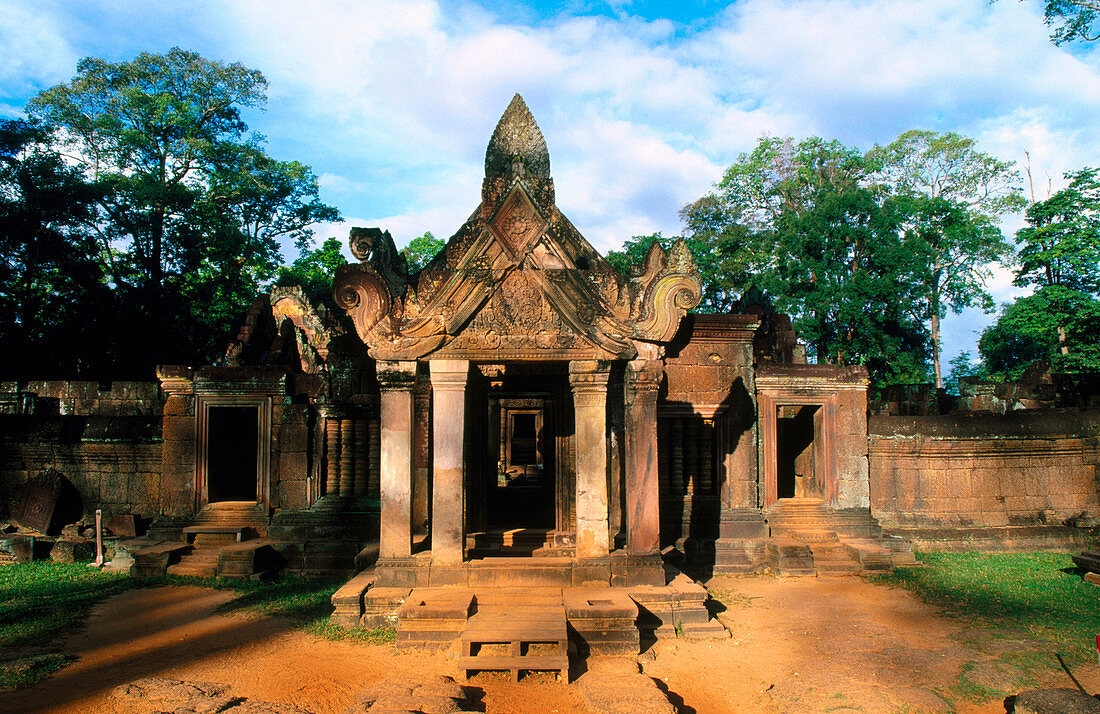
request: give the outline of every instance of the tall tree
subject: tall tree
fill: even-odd
[[[320,247],[313,249],[302,247],[298,258],[288,267],[280,268],[276,285],[300,285],[306,296],[315,303],[323,303],[335,310],[335,305],[332,294],[333,290],[333,278],[336,268],[348,262],[342,253],[342,241],[332,236],[324,241]]]
[[[995,223],[996,218],[1008,211],[1021,207],[1024,202],[1017,184],[1020,178],[1012,162],[1005,162],[977,150],[975,140],[951,132],[941,133],[910,129],[886,147],[876,147],[868,153],[869,160],[878,168],[880,181],[889,187],[907,213],[906,232],[910,248],[922,263],[919,273],[919,299],[914,306],[921,320],[928,321],[935,385],[942,388],[940,321],[949,309],[957,313],[966,307],[979,306],[991,311],[994,302],[984,286],[990,275],[988,264],[1005,259],[1011,250]]]
[[[1074,372],[1100,372],[1100,301],[1082,292],[1059,285],[1042,286],[1034,294],[1020,298],[1004,308],[996,323],[983,331],[979,345],[985,368],[993,379],[1017,380],[1028,366],[1039,359],[1049,361],[1055,371]]]
[[[125,303],[139,340],[126,352],[149,366],[165,359],[191,361],[208,359],[219,351],[213,341],[233,314],[245,310],[259,282],[270,277],[279,263],[276,240],[284,236],[304,245],[309,240],[313,223],[337,218],[337,211],[319,202],[317,181],[308,168],[294,162],[278,162],[265,155],[258,137],[249,137],[240,111],[263,106],[267,83],[262,74],[241,65],[208,60],[175,47],[164,55],[143,53],[130,62],[112,63],[94,57],[81,60],[74,80],[39,93],[27,106],[30,114],[62,129],[67,157],[106,190],[100,203],[101,219],[97,225],[103,255],[111,257],[106,269]],[[199,332],[187,332],[197,322]]]
[[[685,207],[681,214],[686,226],[685,233],[711,261],[714,275],[704,275],[704,284],[711,280],[715,293],[724,292],[726,303],[716,297],[713,302],[725,310],[738,294],[754,287],[768,294],[777,308],[791,314],[800,333],[810,342],[818,362],[866,363],[880,380],[903,381],[923,372],[924,340],[921,327],[897,307],[906,304],[912,271],[911,256],[902,248],[898,208],[882,201],[885,191],[871,180],[875,167],[857,150],[823,139],[762,138],[752,151],[741,155],[716,186],[716,191]]]
[[[51,147],[53,136],[46,127],[22,120],[0,121],[0,342],[10,347],[0,352],[0,371],[10,376],[31,377],[46,376],[37,370],[48,364],[54,372],[52,376],[75,376],[82,366],[80,358],[97,360],[105,355],[100,343],[104,315],[110,315],[110,296],[103,285],[101,268],[96,260],[98,248],[89,228],[95,221],[98,188],[85,182],[80,171],[69,166]],[[73,341],[92,347],[83,355],[66,347]]]
[[[401,254],[405,256],[408,269],[411,274],[422,269],[444,248],[444,242],[433,235],[430,231],[426,231],[424,234],[413,239],[401,250]]]
[[[1016,284],[1020,286],[1042,286],[1059,285],[1089,293],[1100,291],[1100,170],[1092,167],[1065,174],[1070,181],[1069,185],[1044,201],[1033,203],[1026,211],[1027,226],[1015,233],[1018,246]]]

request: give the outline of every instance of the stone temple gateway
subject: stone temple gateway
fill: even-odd
[[[377,582],[380,587],[471,586],[534,582],[563,585],[664,586],[663,547],[674,544],[707,551],[717,571],[750,571],[767,558],[765,511],[795,520],[839,518],[857,536],[873,529],[868,500],[866,437],[866,375],[863,370],[797,365],[798,349],[788,321],[757,308],[740,315],[688,315],[701,298],[699,273],[685,244],[678,240],[667,253],[657,244],[629,275],[619,274],[557,209],[546,142],[521,97],[514,97],[487,145],[481,204],[426,268],[410,276],[390,237],[377,229],[353,229],[350,247],[360,262],[338,269],[334,292],[374,364],[379,393],[380,539]],[[772,543],[773,560],[789,556]]]
[[[0,547],[34,557],[43,544],[72,557],[88,539],[46,541],[82,513],[85,526],[100,508],[114,533],[115,563],[136,575],[176,574],[246,578],[276,571],[352,578],[333,596],[334,620],[350,627],[397,624],[399,644],[462,644],[464,669],[564,669],[568,643],[591,652],[638,652],[641,637],[725,635],[704,607],[706,592],[680,571],[702,580],[715,573],[841,574],[889,568],[911,560],[910,541],[931,549],[1088,547],[1100,526],[1100,403],[1096,384],[1069,374],[1021,384],[966,384],[958,401],[919,387],[890,388],[869,405],[864,368],[808,364],[788,319],[749,294],[728,314],[696,314],[701,279],[684,242],[654,248],[624,275],[608,264],[557,208],[546,143],[524,102],[517,94],[489,139],[480,204],[427,267],[411,273],[388,233],[376,228],[352,228],[349,245],[357,260],[334,275],[335,312],[311,302],[300,288],[279,288],[257,299],[220,365],[158,367],[158,382],[0,382],[0,489],[9,497],[12,519],[35,532],[6,535]],[[539,655],[483,659],[494,647]]]

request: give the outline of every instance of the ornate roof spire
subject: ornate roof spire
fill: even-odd
[[[486,178],[511,178],[550,179],[550,164],[548,152],[544,138],[522,97],[517,92],[497,125],[487,147],[485,161]]]

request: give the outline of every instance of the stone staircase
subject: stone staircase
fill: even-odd
[[[767,515],[770,538],[766,545],[766,562],[779,575],[804,575],[839,576],[892,570],[894,566],[914,562],[910,544],[900,539],[884,536],[881,527],[868,509],[830,509],[819,499],[784,499],[775,504]]]
[[[561,679],[568,681],[569,657],[566,613],[559,590],[556,604],[546,603],[530,604],[527,597],[520,601],[504,598],[479,606],[478,612],[468,620],[460,638],[462,653],[459,659],[459,669],[468,677],[479,671],[508,671],[513,681],[518,681],[523,672],[544,671],[556,671]]]
[[[267,531],[267,518],[262,508],[254,502],[220,502],[207,505],[195,519],[193,525],[181,528],[169,539],[158,542],[133,553],[135,564],[131,569],[132,574],[144,576],[170,575],[200,577],[252,578],[276,568],[278,557],[264,537]]]

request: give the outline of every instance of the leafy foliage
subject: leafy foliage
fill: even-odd
[[[101,285],[109,290],[113,304],[109,317],[98,328],[106,344],[98,352],[114,374],[98,371],[99,376],[147,376],[155,364],[166,362],[209,362],[220,350],[229,324],[248,308],[259,286],[273,277],[280,261],[277,240],[290,239],[301,247],[309,244],[315,222],[338,220],[338,211],[319,202],[317,181],[308,167],[296,162],[279,162],[265,154],[260,136],[249,136],[240,110],[263,106],[267,84],[262,74],[241,65],[209,61],[196,54],[175,48],[163,55],[144,53],[129,62],[112,63],[95,57],[81,60],[72,81],[43,91],[28,103],[28,112],[41,123],[58,128],[51,143],[97,192],[95,217],[87,224],[96,249],[83,251],[95,257]]]
[[[903,250],[900,215],[895,204],[885,201],[882,189],[870,180],[872,167],[859,151],[817,137],[802,140],[762,138],[753,151],[740,156],[716,186],[716,191],[685,207],[681,213],[690,243],[704,273],[704,304],[715,310],[729,310],[739,295],[757,288],[769,296],[776,308],[793,316],[796,329],[810,343],[818,362],[865,363],[880,380],[906,381],[923,372],[925,342],[919,323],[899,307],[912,286],[912,255]]]
[[[1051,40],[1057,45],[1076,40],[1093,41],[1100,39],[1100,34],[1092,29],[1100,12],[1100,3],[1096,0],[1045,0],[1044,19],[1047,25],[1053,28]]]
[[[1021,286],[1048,286],[1059,285],[1083,292],[1096,293],[1100,288],[1100,182],[1097,169],[1087,168],[1065,174],[1070,183],[1067,187],[1044,201],[1034,203],[1027,209],[1026,218],[1029,225],[1017,232],[1016,239],[1020,246],[1017,260],[1018,266],[1015,283]]]
[[[70,167],[53,147],[54,135],[48,128],[34,122],[12,120],[0,122],[0,333],[8,344],[21,346],[19,350],[4,350],[0,356],[0,369],[9,374],[22,374],[48,362],[57,376],[73,375],[85,368],[104,366],[97,360],[101,346],[99,328],[109,314],[112,296],[105,286],[100,251],[91,231],[101,190],[85,182],[79,170]],[[89,348],[79,353],[66,348],[75,341]]]
[[[413,273],[422,269],[443,249],[444,243],[441,239],[435,238],[431,232],[427,231],[422,235],[411,240],[401,252],[405,257],[409,272]]]
[[[1032,295],[1020,298],[1004,308],[996,323],[984,331],[979,342],[979,349],[991,378],[998,380],[1013,380],[1019,378],[1028,365],[1039,360],[1048,360],[1055,372],[1100,372],[1100,301],[1084,293],[1059,285],[1041,287]]]
[[[302,249],[298,258],[288,267],[281,268],[275,285],[300,285],[308,299],[315,303],[323,303],[333,308],[333,278],[336,268],[347,263],[341,251],[341,240],[331,236],[318,248],[313,250]]]
[[[975,140],[950,132],[940,133],[910,129],[885,147],[875,147],[867,156],[879,172],[878,178],[888,187],[905,215],[906,243],[918,261],[916,299],[909,308],[916,319],[927,323],[932,347],[931,355],[936,386],[942,388],[940,321],[949,309],[958,314],[965,307],[979,306],[989,312],[993,307],[992,298],[983,286],[991,276],[988,264],[1004,260],[1012,251],[994,222],[997,217],[1024,204],[1017,183],[1020,177],[1012,165],[977,150]]]

